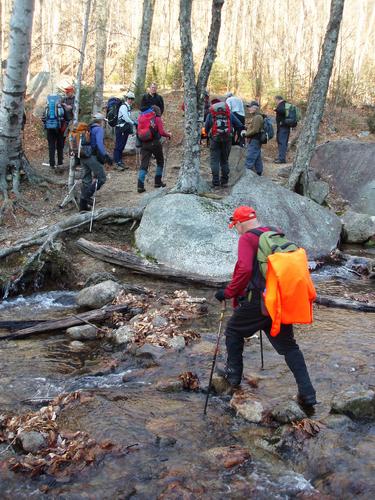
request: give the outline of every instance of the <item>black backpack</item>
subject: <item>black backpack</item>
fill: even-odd
[[[118,117],[119,109],[124,102],[123,100],[115,97],[111,97],[108,101],[107,103],[106,116],[108,123],[111,127],[115,127],[118,123]]]

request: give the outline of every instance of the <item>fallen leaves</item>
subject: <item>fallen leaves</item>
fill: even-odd
[[[30,431],[39,432],[47,441],[47,446],[35,452],[11,458],[5,462],[8,468],[14,472],[27,474],[33,477],[43,474],[61,477],[66,477],[78,472],[96,461],[107,453],[121,451],[110,441],[97,442],[89,437],[88,432],[78,431],[73,433],[60,430],[56,421],[58,415],[65,406],[74,403],[83,403],[91,400],[92,396],[77,391],[69,394],[63,394],[56,398],[47,406],[37,411],[17,416],[3,416],[0,420],[0,442],[7,442],[12,445],[17,442],[21,433]]]
[[[322,423],[308,418],[305,418],[301,420],[296,422],[292,422],[292,424],[291,424],[296,431],[300,433],[306,437],[313,437],[317,435],[320,431],[323,425]]]
[[[197,391],[199,390],[200,386],[199,378],[196,374],[189,371],[180,374],[178,378],[181,380],[183,387],[184,390]]]

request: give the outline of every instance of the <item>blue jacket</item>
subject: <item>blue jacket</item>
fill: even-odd
[[[104,129],[96,123],[95,123],[91,125],[90,126],[90,142],[93,149],[95,152],[95,148],[103,157],[107,154],[104,143]]]
[[[233,113],[230,113],[230,119],[232,128],[241,129],[247,129],[244,126]],[[213,125],[213,119],[211,113],[209,112],[206,118],[205,125],[205,130],[208,135]]]

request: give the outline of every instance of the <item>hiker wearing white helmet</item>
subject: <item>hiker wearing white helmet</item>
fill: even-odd
[[[117,124],[115,128],[116,138],[114,152],[114,160],[116,169],[122,171],[129,167],[124,166],[122,159],[122,154],[127,142],[129,135],[133,133],[135,123],[132,119],[130,114],[135,99],[135,95],[132,91],[128,91],[125,95],[125,102],[119,108]]]

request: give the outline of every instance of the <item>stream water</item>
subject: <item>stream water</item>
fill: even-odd
[[[194,325],[202,337],[179,353],[170,352],[165,355],[160,366],[145,369],[139,366],[133,356],[106,341],[87,341],[82,351],[74,351],[63,333],[42,335],[19,341],[4,341],[0,343],[0,413],[25,412],[41,407],[34,400],[53,397],[58,394],[79,389],[90,392],[94,397],[89,401],[68,406],[59,417],[59,425],[72,431],[85,430],[96,440],[108,439],[123,447],[131,446],[128,453],[119,456],[108,454],[100,462],[86,468],[68,481],[44,476],[32,479],[0,467],[0,498],[121,499],[253,499],[323,498],[324,493],[332,498],[375,498],[375,425],[369,422],[327,424],[332,395],[357,383],[374,388],[374,368],[375,314],[355,312],[316,306],[314,325],[296,328],[298,341],[304,353],[320,400],[314,419],[325,421],[327,425],[298,453],[277,453],[263,445],[273,430],[266,427],[250,424],[235,415],[228,405],[229,397],[211,397],[207,416],[203,417],[204,394],[187,392],[171,393],[158,392],[155,388],[156,381],[188,371],[197,372],[203,388],[208,380],[216,334],[219,309],[212,298],[212,290],[190,289],[191,295],[209,297],[209,314]],[[265,342],[265,371],[260,371],[259,339],[254,338],[245,346],[245,375],[259,378],[259,387],[253,390],[276,403],[291,398],[295,393],[295,384],[283,360]],[[4,301],[0,306],[0,319],[30,319],[63,316],[74,307],[74,292],[49,292]],[[342,296],[347,292],[375,291],[370,283],[353,277],[346,269],[327,268],[316,273],[314,278],[320,293]],[[228,469],[212,457],[211,449],[235,444],[248,447],[252,459],[241,465]],[[0,460],[13,455],[0,444]],[[105,368],[114,359],[118,361],[118,367],[111,373]],[[172,290],[172,285],[158,283],[159,291]],[[43,494],[40,490],[41,485],[48,485],[48,492]],[[223,348],[218,362],[225,360]]]

